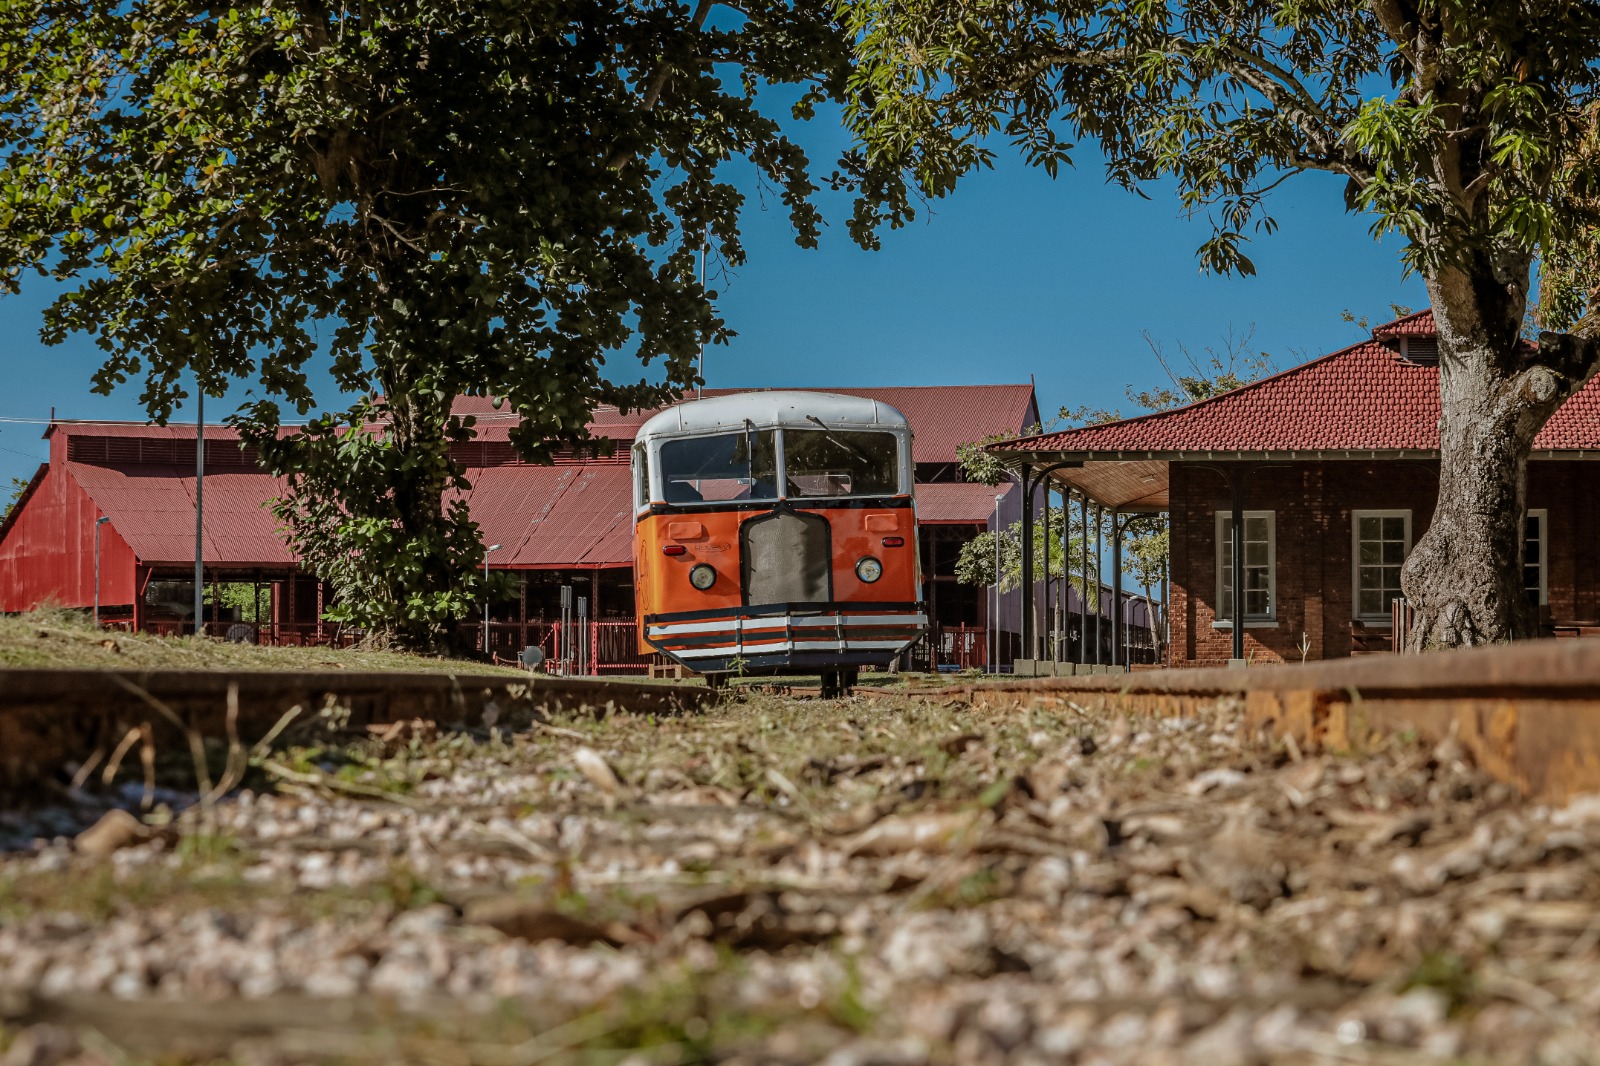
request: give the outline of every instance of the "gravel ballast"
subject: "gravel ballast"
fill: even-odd
[[[370,736],[340,729],[336,714],[291,730],[253,760],[243,788],[201,805],[168,752],[146,817],[96,822],[110,805],[140,810],[143,782],[0,817],[0,1063],[9,1066],[125,1061],[569,1061],[1254,1063],[1451,1061],[1577,1063],[1600,1060],[1600,796],[1535,807],[1473,769],[1453,740],[1430,747],[1399,737],[1370,752],[1312,753],[1242,731],[1240,709],[1223,699],[1204,717],[1172,720],[873,696],[827,701],[751,695],[698,715],[660,719],[627,715],[440,731],[423,723]]]

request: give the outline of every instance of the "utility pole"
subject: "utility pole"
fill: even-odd
[[[196,485],[195,489],[196,507],[195,542],[194,603],[195,636],[203,634],[203,599],[204,583],[203,560],[203,490],[205,445],[204,438],[204,418],[203,409],[204,387],[197,374],[196,468]]]
[[[489,554],[500,549],[502,545],[498,543],[485,548],[484,566],[483,619],[482,649],[485,655],[490,654],[490,635],[489,631],[490,617],[489,590]]]
[[[699,343],[698,366],[697,375],[700,380],[701,384],[697,385],[697,399],[701,398],[703,394],[704,368],[704,354],[705,348],[703,336]],[[706,249],[704,239],[700,251],[700,286],[703,294],[705,287]]]

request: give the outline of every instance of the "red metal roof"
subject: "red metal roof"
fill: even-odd
[[[494,566],[542,568],[625,566],[631,562],[631,489],[626,459],[540,467],[519,463],[504,446],[512,416],[501,417],[487,398],[461,397],[457,413],[478,413],[480,435],[501,444],[484,448],[465,470],[472,487],[465,497],[487,543],[505,545],[490,560]],[[57,423],[45,435],[53,438],[51,467],[65,473],[106,516],[140,564],[161,566],[188,565],[194,552],[194,469],[191,463],[173,461],[195,429],[179,425]],[[818,390],[843,392],[884,401],[907,414],[916,432],[915,457],[919,462],[951,462],[958,444],[997,432],[1016,432],[1037,417],[1031,385]],[[269,502],[282,492],[282,480],[246,466],[234,452],[208,447],[209,458],[232,461],[209,466],[206,476],[205,555],[211,566],[282,567],[295,562],[279,533]],[[979,485],[929,485],[919,488],[925,521],[984,523],[992,509],[993,488]],[[626,442],[653,412],[621,413],[602,407],[591,424],[591,433]],[[221,425],[205,427],[208,442],[237,441],[236,431]],[[741,390],[707,390],[707,395],[722,395]]]
[[[141,563],[159,565],[192,562],[194,555],[194,469],[160,465],[118,468],[71,462],[66,464],[67,471],[112,521],[112,525]],[[294,560],[277,532],[277,522],[266,506],[281,490],[281,481],[259,472],[208,473],[205,480],[205,556],[213,563],[242,566],[286,566]]]
[[[957,446],[994,434],[1018,432],[1038,419],[1031,385],[965,385],[868,388],[808,388],[804,391],[832,392],[878,400],[898,409],[909,420],[914,432],[914,461],[925,463],[954,462]],[[505,440],[516,418],[509,410],[496,410],[489,397],[462,396],[454,403],[453,412],[459,415],[471,414],[477,419],[476,430],[482,440]],[[640,426],[660,409],[621,413],[615,407],[600,407],[588,426],[591,436],[631,442]],[[705,398],[754,391],[744,389],[705,389]]]
[[[971,483],[937,483],[916,486],[916,502],[918,521],[925,524],[985,524],[995,511],[995,496],[1007,494],[1014,487],[1008,484],[999,486]]]
[[[629,565],[632,557],[631,485],[629,467],[606,464],[552,466],[505,466],[467,470],[472,489],[465,495],[474,518],[480,525],[485,543],[503,545],[490,558],[491,567],[556,568]]]
[[[1371,339],[1232,391],[1180,408],[1110,423],[1007,441],[1000,448],[1021,451],[1083,453],[1436,451],[1440,405],[1437,365],[1406,362],[1379,339]],[[1553,416],[1535,440],[1535,451],[1600,450],[1600,378],[1592,379]],[[1432,313],[1423,311],[1378,328],[1373,337],[1433,335]]]

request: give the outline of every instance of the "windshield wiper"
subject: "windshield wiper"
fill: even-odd
[[[816,416],[807,414],[807,420],[817,425],[828,440],[859,459],[871,466],[875,462],[871,457],[837,436]]]

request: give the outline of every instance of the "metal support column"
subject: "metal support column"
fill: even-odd
[[[1097,577],[1096,584],[1095,642],[1095,664],[1101,664],[1103,657],[1103,625],[1104,607],[1099,602],[1103,584]],[[1104,514],[1104,507],[1097,505],[1094,514],[1094,525],[1095,545],[1094,556],[1097,570],[1104,557],[1104,540],[1103,536]]]
[[[1033,522],[1033,492],[1053,473],[1062,469],[1081,467],[1081,461],[1066,461],[1052,464],[1036,471],[1026,465],[1021,468],[1020,477],[1022,492],[1022,575],[1021,587],[1022,609],[1020,646],[1026,657],[1038,658],[1034,623]],[[1046,492],[1046,506],[1048,514],[1048,492]]]
[[[1021,526],[1021,608],[1019,650],[1023,658],[1037,658],[1033,640],[1034,622],[1033,614],[1034,610],[1033,507],[1033,483],[1031,469],[1025,466],[1022,471]]]
[[[1080,494],[1081,556],[1080,621],[1079,662],[1086,664],[1090,661],[1088,656],[1089,608],[1090,578],[1089,551],[1090,502],[1087,494]]]
[[[589,600],[590,606],[590,613],[588,669],[591,674],[599,675],[599,638],[600,628],[598,624],[601,615],[599,570],[590,570],[591,592]]]
[[[1244,578],[1244,517],[1241,479],[1235,476],[1229,478],[1231,494],[1231,533],[1230,537],[1232,602],[1232,657],[1237,660],[1244,659],[1244,629],[1245,607]]]
[[[1063,560],[1060,599],[1061,654],[1070,658],[1071,650],[1068,636],[1070,617],[1070,514],[1071,490],[1062,493],[1062,526],[1060,534]],[[1060,656],[1052,656],[1058,660]]]
[[[1043,633],[1039,635],[1041,639],[1037,640],[1034,658],[1044,660],[1052,657],[1047,650],[1052,643],[1051,588],[1051,575],[1049,554],[1051,514],[1050,489],[1046,483],[1044,495],[1044,535],[1040,538],[1043,548],[1042,571],[1042,584],[1043,596],[1042,609],[1039,613],[1043,622]]]
[[[1111,660],[1113,665],[1125,665],[1124,635],[1122,627],[1123,609],[1122,584],[1122,516],[1114,508],[1111,513],[1112,546],[1113,558],[1113,600],[1111,612],[1112,638]]]

